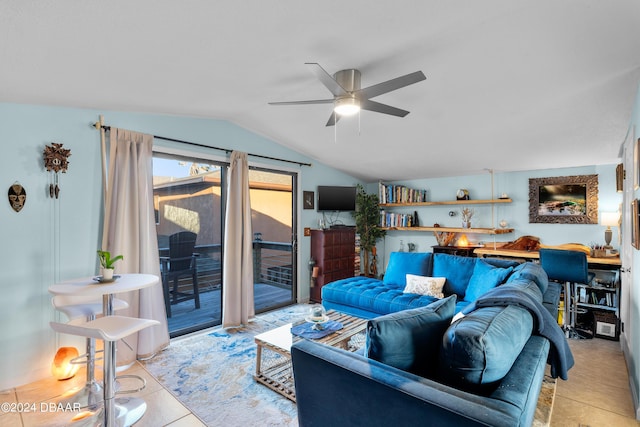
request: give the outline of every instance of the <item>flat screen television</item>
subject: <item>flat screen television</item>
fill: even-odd
[[[317,211],[355,211],[356,205],[356,186],[317,186],[318,200]]]

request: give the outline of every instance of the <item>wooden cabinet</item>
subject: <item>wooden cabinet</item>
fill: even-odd
[[[321,302],[321,290],[324,285],[330,282],[341,279],[354,276],[355,260],[356,256],[355,237],[355,228],[351,227],[343,227],[339,228],[322,230],[311,230],[311,256],[315,261],[318,268],[318,276],[312,283],[310,291],[310,299],[315,302]]]

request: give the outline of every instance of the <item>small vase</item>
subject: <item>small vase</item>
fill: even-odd
[[[105,280],[111,280],[113,279],[114,269],[111,268],[111,269],[104,268],[102,271],[102,279]]]
[[[471,222],[469,221],[463,221],[462,224],[462,228],[468,229],[471,228]]]

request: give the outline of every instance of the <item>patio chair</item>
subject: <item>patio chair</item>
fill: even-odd
[[[169,236],[169,257],[160,257],[162,281],[166,307],[167,317],[171,317],[171,305],[184,301],[192,299],[195,301],[195,308],[199,310],[200,306],[199,290],[198,287],[196,258],[198,254],[194,252],[197,234],[192,232],[184,231]],[[179,288],[179,279],[185,276],[192,276],[192,292],[182,292]],[[172,280],[173,286],[170,290]]]

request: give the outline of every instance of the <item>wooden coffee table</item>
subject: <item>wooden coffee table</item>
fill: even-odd
[[[290,323],[255,336],[255,342],[257,346],[255,380],[295,402],[296,400],[290,350],[293,343],[305,339],[291,334],[291,329],[294,324]],[[363,346],[365,342],[365,331],[367,320],[344,314],[330,309],[327,314],[330,319],[341,323],[343,328],[324,337],[313,341],[338,347],[351,351],[355,351]]]

